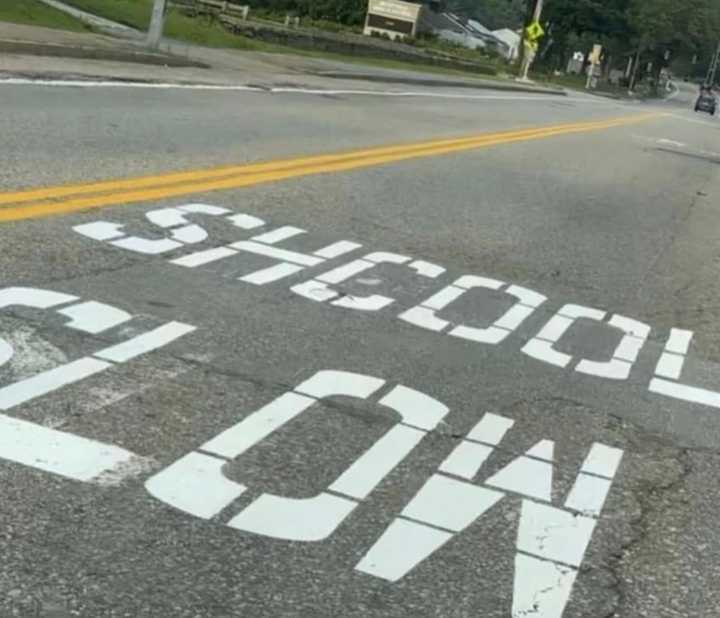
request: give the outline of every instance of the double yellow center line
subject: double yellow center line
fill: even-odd
[[[659,114],[643,114],[599,121],[557,125],[535,128],[482,134],[463,138],[437,140],[420,143],[373,148],[342,153],[182,172],[117,180],[25,190],[0,194],[0,222],[35,218],[69,213],[115,205],[164,199],[193,194],[232,189],[310,175],[346,171],[418,158],[429,157],[504,144],[542,139],[555,136],[595,131],[628,125],[656,118]]]

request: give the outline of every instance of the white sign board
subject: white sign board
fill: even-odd
[[[392,38],[414,36],[419,18],[422,5],[396,0],[369,0],[368,13],[364,33],[368,35],[377,34],[385,34]]]
[[[368,13],[413,22],[417,21],[421,9],[421,5],[397,0],[370,0],[369,5]]]

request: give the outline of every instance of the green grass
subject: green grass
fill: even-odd
[[[147,30],[149,25],[152,7],[152,0],[65,0],[66,3],[86,11],[129,26],[142,30]]]
[[[449,69],[428,64],[416,63],[368,57],[345,55],[272,44],[231,33],[215,20],[205,17],[191,17],[173,9],[168,15],[165,31],[167,37],[186,42],[211,47],[226,48],[293,55],[342,61],[361,65],[467,77],[487,77],[473,72],[459,69]],[[152,0],[64,0],[69,4],[90,12],[141,30],[146,30],[149,24],[152,5]],[[5,2],[14,0],[0,0]]]
[[[217,22],[204,17],[195,18],[184,15],[173,8],[168,14],[165,27],[165,36],[186,42],[205,46],[241,49],[257,49],[262,46],[249,39],[236,36],[226,30]],[[152,0],[64,0],[69,4],[86,11],[143,31],[148,30],[152,8]]]
[[[172,9],[167,17],[164,34],[169,38],[204,46],[211,47],[250,50],[260,49],[261,45],[250,39],[232,34],[216,21],[203,17],[190,17]]]
[[[349,55],[292,48],[280,48],[276,46],[274,50],[277,53],[286,53],[309,57],[334,60],[351,64],[370,66],[381,68],[405,70],[423,73],[430,73],[449,76],[457,76],[467,78],[503,80],[499,76],[481,74],[470,70],[450,68],[431,64],[408,62],[397,60],[361,56]]]
[[[0,0],[0,21],[67,30],[74,31],[86,31],[87,29],[83,23],[64,13],[35,0]]]

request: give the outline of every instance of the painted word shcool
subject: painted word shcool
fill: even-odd
[[[271,259],[276,264],[241,277],[240,281],[259,287],[303,274],[361,249],[363,245],[346,240],[333,243],[310,254],[280,248],[278,244],[307,232],[291,225],[268,230],[266,222],[255,216],[235,213],[223,207],[204,204],[189,204],[176,207],[151,210],[144,216],[159,232],[154,239],[127,235],[122,224],[100,221],[73,227],[76,232],[89,238],[140,254],[153,255],[173,253],[170,263],[184,268],[195,269],[223,259],[241,259],[244,253]],[[572,364],[578,373],[613,381],[627,380],[651,332],[651,326],[635,319],[576,304],[566,304],[560,308],[522,348],[524,355],[564,370]],[[403,321],[423,329],[486,345],[498,345],[504,342],[549,300],[546,296],[530,289],[488,277],[466,274],[398,316]],[[405,265],[409,275],[438,280],[447,270],[441,266],[396,253],[380,251],[371,252],[324,271],[290,287],[293,292],[312,301],[346,309],[368,312],[382,311],[396,302],[393,298],[375,294],[365,296],[347,295],[334,287],[348,282],[357,276],[383,264]],[[685,402],[720,408],[720,393],[680,382],[693,335],[691,331],[672,328],[648,389],[651,393]],[[514,304],[484,329],[464,324],[453,324],[442,318],[441,312],[472,290],[486,290],[507,295]],[[573,325],[581,325],[583,320],[596,322],[622,337],[608,360],[577,358],[558,350],[558,345]],[[207,241],[209,236],[204,228],[189,219],[198,217],[222,218],[230,225],[254,234],[250,239],[194,252],[192,246]]]

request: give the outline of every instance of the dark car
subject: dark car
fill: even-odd
[[[712,115],[715,115],[717,106],[717,102],[716,98],[714,94],[710,92],[705,91],[700,94],[697,100],[695,106],[695,112],[706,112]]]

